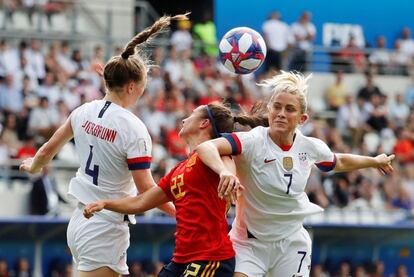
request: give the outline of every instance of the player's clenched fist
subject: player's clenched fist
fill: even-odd
[[[28,159],[23,160],[19,167],[19,170],[25,172],[33,174],[38,173],[40,172],[42,168],[41,167],[33,168],[33,164],[34,158],[32,157],[30,158],[26,158]]]
[[[395,156],[394,154],[391,155],[381,154],[377,156],[376,155],[375,159],[377,163],[377,167],[379,171],[383,174],[390,174],[393,172],[393,168],[391,164],[392,160],[396,157]]]
[[[89,204],[86,205],[84,209],[83,214],[85,217],[89,219],[90,218],[93,216],[93,213],[98,212],[105,208],[105,202],[103,201],[96,201],[98,202],[93,202]]]

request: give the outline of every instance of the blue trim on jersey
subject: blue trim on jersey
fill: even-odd
[[[334,169],[336,165],[336,155],[334,155],[334,160],[331,162],[323,162],[314,164],[320,169],[318,170],[320,170],[324,172],[328,172]]]
[[[101,110],[98,116],[98,118],[102,118],[103,115],[108,108],[111,104],[111,103],[110,101],[106,101],[103,108]]]
[[[232,155],[236,155],[240,154],[241,151],[240,150],[237,143],[232,135],[233,134],[227,133],[222,133],[221,136],[228,140],[231,145],[232,149]]]
[[[148,169],[150,168],[151,164],[150,162],[142,162],[144,163],[140,163],[128,164],[128,169],[131,170]]]

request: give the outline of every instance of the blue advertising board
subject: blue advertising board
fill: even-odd
[[[350,0],[342,0],[338,1],[326,0],[295,0],[283,1],[279,0],[275,1],[267,0],[252,1],[244,0],[215,0],[214,5],[214,18],[216,25],[218,38],[220,38],[225,32],[234,27],[245,26],[261,31],[261,26],[271,12],[277,10],[281,12],[283,20],[289,24],[297,20],[300,15],[303,11],[310,11],[313,15],[313,21],[318,31],[315,43],[317,45],[322,45],[322,33],[324,23],[347,24],[353,24],[362,26],[366,42],[371,45],[375,45],[375,37],[379,35],[384,35],[387,39],[387,46],[392,47],[394,41],[400,35],[402,27],[407,26],[414,30],[414,21],[412,20],[414,12],[414,1],[402,0],[366,0],[362,1]]]

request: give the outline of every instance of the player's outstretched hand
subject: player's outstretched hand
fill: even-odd
[[[86,205],[83,212],[84,217],[88,219],[92,217],[94,212],[98,212],[105,208],[105,203],[102,201],[95,201],[97,202],[93,202]]]
[[[32,166],[34,159],[33,157],[29,158],[28,158],[22,161],[19,167],[19,170],[25,172],[33,174],[38,173],[41,171],[41,168],[39,168],[35,170],[33,170]]]
[[[241,185],[239,179],[235,175],[228,171],[223,171],[220,175],[220,179],[218,189],[218,196],[221,198],[228,197],[230,196],[233,192],[236,197],[237,195],[237,191],[241,189]]]
[[[377,168],[380,172],[380,173],[384,175],[386,174],[390,174],[393,172],[393,168],[391,163],[392,161],[395,157],[395,155],[393,154],[391,155],[381,154],[377,156],[376,155],[375,159],[377,163]]]

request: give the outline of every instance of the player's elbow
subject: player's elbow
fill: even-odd
[[[137,185],[138,192],[141,194],[149,190],[150,189],[155,186],[155,183],[151,181],[152,182],[148,181],[149,182],[142,181],[144,182],[139,182]]]
[[[128,212],[128,214],[135,214],[135,215],[144,213],[145,211],[146,210],[142,209],[142,207],[135,207],[131,208]]]

